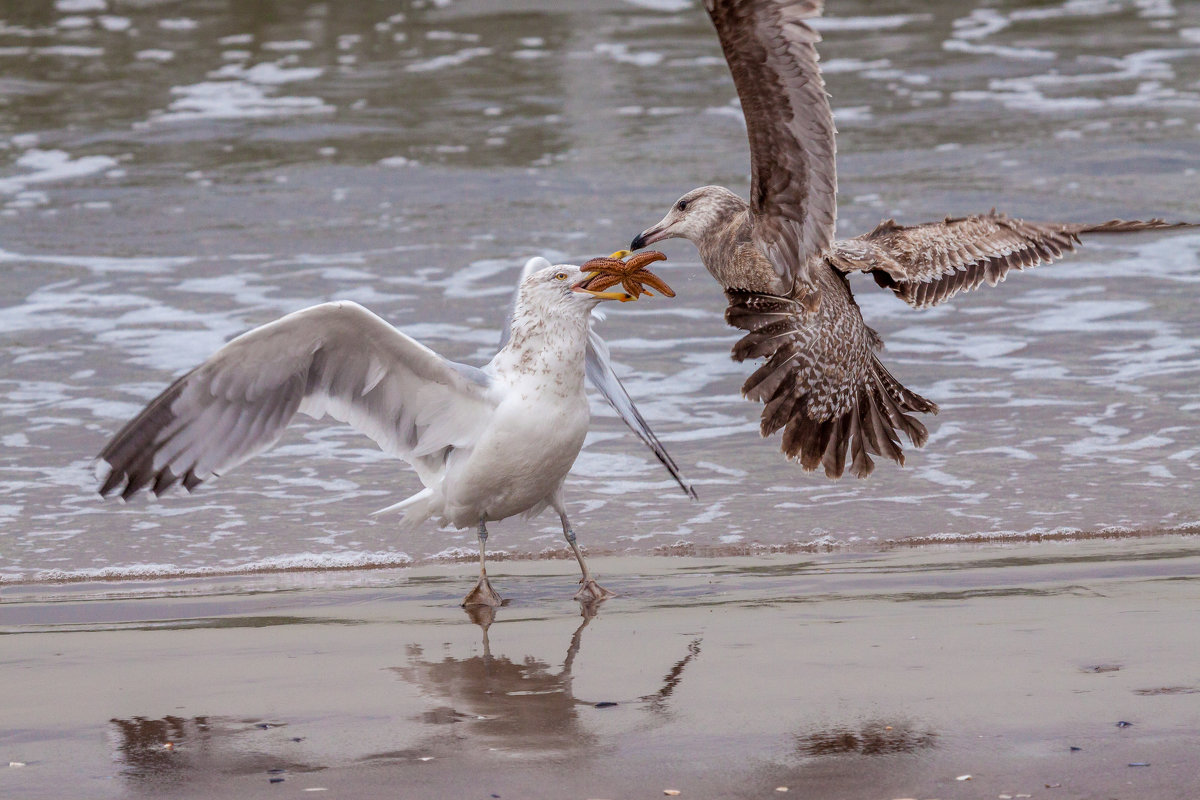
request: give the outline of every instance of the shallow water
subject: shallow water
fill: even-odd
[[[401,564],[473,546],[472,534],[425,529],[404,537],[370,512],[415,491],[416,478],[350,429],[304,420],[272,451],[191,495],[102,504],[88,463],[110,435],[168,382],[241,331],[307,305],[334,298],[358,300],[449,357],[478,364],[490,358],[517,270],[530,254],[575,262],[623,246],[687,188],[711,181],[746,192],[746,145],[731,83],[704,15],[687,2],[118,4],[99,0],[8,5],[0,14],[0,569],[6,579],[313,565]],[[602,405],[567,492],[576,528],[593,551],[644,553],[686,542],[701,547],[838,543],[871,547],[892,538],[1175,526],[1200,522],[1200,327],[1193,305],[1200,281],[1200,233],[1089,240],[1082,255],[924,313],[915,313],[865,280],[855,282],[866,318],[888,340],[887,364],[905,384],[943,405],[925,451],[910,451],[906,469],[882,463],[871,480],[830,482],[788,464],[756,432],[757,408],[737,398],[747,369],[727,358],[736,334],[720,322],[721,296],[687,243],[667,242],[664,274],[680,296],[613,310],[603,327],[634,396],[701,495],[689,502]],[[1057,4],[903,3],[830,2],[822,54],[839,124],[841,233],[850,236],[891,215],[905,223],[997,207],[1028,219],[1200,218],[1200,7],[1189,3],[1078,1]],[[556,520],[498,524],[494,544],[516,555],[561,550]]]

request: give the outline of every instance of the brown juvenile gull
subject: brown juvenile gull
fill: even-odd
[[[298,410],[319,419],[327,414],[372,437],[384,450],[411,463],[425,489],[386,510],[404,510],[407,527],[432,518],[459,529],[478,525],[481,576],[463,604],[497,606],[502,602],[486,575],[486,523],[519,514],[535,515],[548,506],[559,513],[565,537],[580,564],[583,585],[575,599],[591,603],[612,596],[591,577],[563,505],[563,483],[583,444],[590,418],[584,380],[591,325],[591,311],[603,300],[625,300],[626,293],[593,291],[580,286],[595,274],[570,265],[542,266],[544,259],[533,259],[526,268],[502,349],[482,370],[449,361],[353,302],[330,302],[296,312],[237,337],[165,390],[110,441],[99,455],[110,466],[99,492],[104,495],[119,491],[126,500],[144,488],[159,494],[180,482],[189,490],[274,445]],[[615,383],[607,387],[636,410],[611,371],[605,350],[594,368],[602,378],[606,369]]]
[[[1126,232],[1180,226],[1157,219],[1086,224],[1028,222],[995,212],[903,227],[888,219],[869,232],[849,240],[835,241],[836,197],[835,128],[814,45],[821,39],[806,21],[822,12],[822,0],[706,0],[739,96],[746,123],[751,155],[750,202],[719,186],[704,186],[684,194],[660,222],[642,232],[630,243],[633,251],[666,238],[683,237],[694,243],[708,272],[724,287],[728,301],[726,322],[749,333],[734,346],[733,359],[766,358],[741,388],[744,397],[764,403],[760,433],[765,437],[782,428],[782,451],[810,471],[822,465],[828,477],[842,476],[849,451],[851,473],[863,478],[873,470],[871,455],[883,455],[903,465],[898,430],[919,448],[928,438],[927,428],[911,414],[937,412],[937,405],[902,386],[878,360],[882,338],[864,323],[845,274],[862,270],[916,309],[932,306],[986,282],[994,286],[1010,272],[1052,261],[1075,249],[1081,234]]]

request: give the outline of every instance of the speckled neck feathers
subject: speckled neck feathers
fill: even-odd
[[[587,343],[590,309],[574,303],[545,302],[543,297],[527,297],[523,295],[518,300],[514,313],[511,329],[511,339],[494,357],[489,367],[499,378],[537,375],[554,377],[553,383],[559,392],[583,391],[584,359]]]

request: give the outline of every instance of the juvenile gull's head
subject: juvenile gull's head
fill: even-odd
[[[746,208],[747,203],[731,191],[722,187],[710,185],[694,189],[679,198],[660,222],[644,231],[632,240],[630,249],[636,250],[667,238],[684,238],[697,244],[705,238],[709,233],[726,225],[732,217]]]

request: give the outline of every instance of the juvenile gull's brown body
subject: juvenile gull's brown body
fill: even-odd
[[[903,387],[877,359],[882,339],[864,323],[845,274],[862,270],[916,309],[932,306],[986,282],[994,286],[1010,271],[1050,262],[1074,250],[1084,233],[1116,233],[1184,226],[1156,219],[1085,224],[1028,222],[993,212],[907,227],[888,220],[866,234],[847,240],[835,240],[836,203],[835,128],[814,45],[821,39],[806,21],[822,12],[823,0],[705,0],[742,104],[750,147],[751,181],[749,202],[720,186],[704,186],[684,194],[661,221],[632,240],[633,251],[665,238],[682,237],[695,243],[706,268],[727,292],[726,321],[747,332],[732,351],[734,359],[766,359],[743,385],[744,396],[764,403],[760,432],[765,436],[782,429],[782,450],[809,470],[822,466],[829,477],[840,477],[848,464],[854,475],[865,478],[873,469],[872,455],[882,455],[902,464],[901,432],[918,448],[929,438],[926,428],[912,414],[937,412],[937,405]]]

